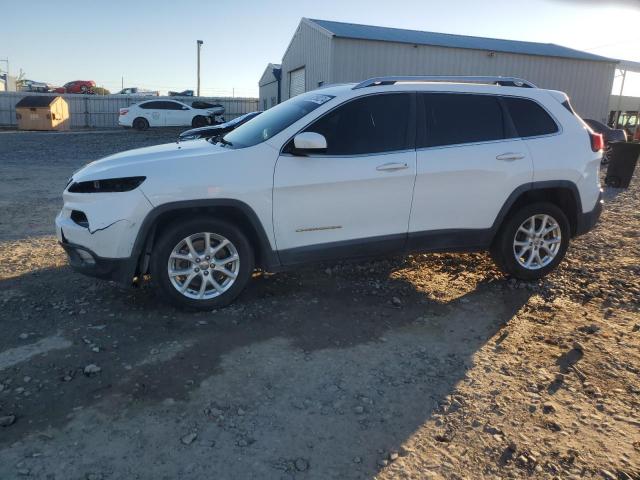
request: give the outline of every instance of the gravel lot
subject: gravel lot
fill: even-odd
[[[257,274],[248,289],[232,307],[209,313],[183,313],[161,304],[147,287],[131,290],[73,273],[53,235],[53,220],[61,204],[60,194],[71,172],[91,160],[121,150],[172,141],[178,131],[118,131],[51,133],[0,132],[0,473],[0,478],[85,479],[215,479],[518,478],[571,478],[640,479],[640,184],[637,177],[629,190],[606,190],[607,207],[597,229],[574,242],[561,269],[543,281],[525,284],[501,276],[486,255],[422,255],[364,263],[330,264],[277,275]]]

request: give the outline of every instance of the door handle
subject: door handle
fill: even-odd
[[[504,153],[496,156],[497,161],[498,160],[507,161],[512,161],[522,159],[526,156],[522,153],[507,152],[509,153]]]
[[[387,163],[380,165],[376,167],[376,170],[381,171],[394,171],[398,170],[407,169],[409,164],[405,163],[401,163],[391,162],[392,163]]]

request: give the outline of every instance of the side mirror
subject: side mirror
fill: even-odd
[[[294,146],[295,152],[301,154],[326,151],[327,147],[327,142],[325,137],[319,133],[311,132],[304,132],[294,136]]]

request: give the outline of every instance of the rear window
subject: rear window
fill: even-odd
[[[502,108],[497,98],[490,95],[435,93],[422,94],[425,119],[420,128],[418,139],[418,147],[431,147],[500,140],[505,138],[505,121]]]
[[[521,98],[507,97],[503,97],[519,137],[528,137],[552,134],[558,132],[558,127],[553,119],[540,105],[533,101]]]
[[[139,104],[139,107],[143,109],[162,109],[161,105],[163,102],[158,101],[154,101],[152,102],[148,102]]]
[[[182,110],[184,106],[182,104],[170,101],[163,101],[159,102],[156,102],[162,105],[159,108],[167,110]]]
[[[172,110],[183,110],[183,105],[179,103],[170,101],[151,101],[145,103],[139,104],[140,108],[147,109]]]

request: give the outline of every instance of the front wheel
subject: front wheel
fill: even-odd
[[[203,218],[171,225],[161,237],[154,249],[151,260],[151,269],[152,279],[161,296],[177,306],[201,310],[210,310],[228,305],[238,296],[247,284],[254,269],[254,255],[251,245],[241,230],[227,222]]]
[[[570,236],[570,227],[568,219],[562,210],[554,204],[548,203],[537,203],[523,207],[510,217],[502,227],[498,233],[491,250],[492,255],[495,261],[504,272],[522,280],[535,280],[543,277],[552,271],[562,260],[568,247]]]
[[[209,124],[207,120],[204,116],[198,116],[194,117],[192,121],[192,127],[196,128],[203,127]]]

